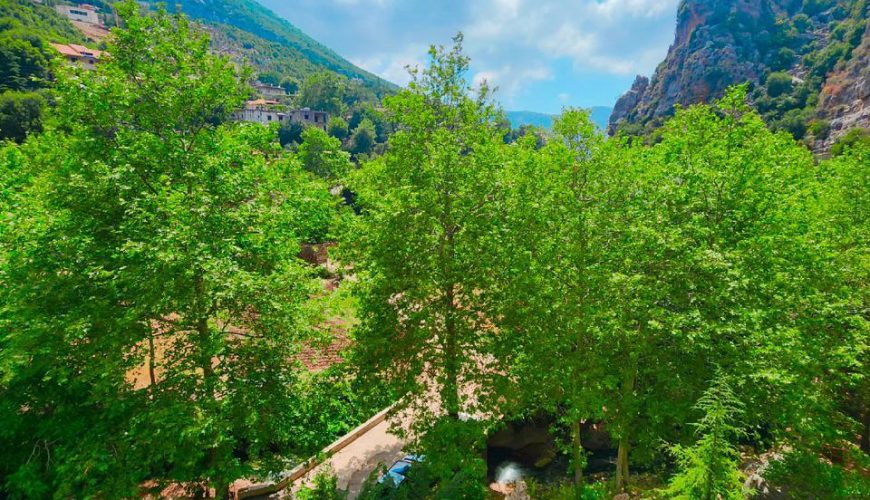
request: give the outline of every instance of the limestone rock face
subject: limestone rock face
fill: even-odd
[[[798,82],[813,82],[812,92],[820,93],[816,110],[818,118],[830,122],[832,133],[828,143],[850,127],[870,124],[867,107],[870,82],[870,42],[865,34],[863,44],[853,50],[850,44],[845,55],[846,68],[841,61],[828,73],[810,74],[819,60],[842,49],[845,44],[841,22],[845,19],[867,21],[867,7],[857,1],[841,0],[824,8],[808,10],[802,0],[720,0],[683,0],[679,7],[674,41],[666,57],[649,80],[641,76],[636,79],[630,90],[617,101],[609,121],[608,132],[613,135],[618,129],[634,134],[645,134],[674,113],[675,107],[709,102],[722,97],[729,86],[746,82],[763,93],[766,76],[772,72],[786,71]]]
[[[822,151],[828,151],[833,142],[849,130],[856,127],[868,127],[870,123],[870,21],[868,21],[861,44],[852,53],[851,59],[842,70],[835,71],[829,75],[820,96],[818,113],[820,117],[830,122],[830,135],[816,147]]]
[[[766,67],[763,62],[762,48],[752,40],[765,37],[764,32],[776,22],[776,16],[788,10],[792,0],[755,1],[747,0],[727,0],[712,2],[705,0],[683,0],[679,8],[675,39],[665,59],[659,66],[647,86],[638,86],[640,79],[635,81],[635,86],[617,102],[610,120],[611,133],[622,122],[645,124],[672,114],[675,105],[688,105],[720,97],[728,86],[746,81],[758,81]],[[639,96],[637,91],[641,88],[645,89]]]

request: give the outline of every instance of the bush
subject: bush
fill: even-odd
[[[42,128],[42,116],[45,105],[45,100],[40,94],[31,92],[5,92],[0,97],[0,140],[6,139],[21,143],[31,134],[41,132]]]
[[[537,500],[603,500],[609,498],[606,483],[597,483],[590,485],[586,485],[578,497],[573,483],[569,482],[565,482],[556,484],[543,484],[531,479],[527,480],[529,498]]]
[[[294,122],[291,120],[286,120],[281,126],[278,131],[279,142],[283,148],[289,145],[298,144],[302,142],[302,134],[304,130],[304,126],[298,122]]]
[[[775,98],[791,91],[792,87],[792,77],[790,74],[783,72],[774,72],[769,74],[766,80],[766,89],[768,96]]]
[[[850,149],[862,145],[870,148],[870,130],[863,128],[853,128],[834,142],[831,151],[832,156],[840,156]]]
[[[859,473],[845,470],[841,467],[830,463],[817,456],[804,452],[792,452],[787,454],[783,460],[771,462],[764,478],[771,484],[787,494],[792,493],[798,494],[800,498],[852,499],[863,498],[870,498],[870,478],[862,477]]]
[[[338,489],[337,482],[337,478],[330,468],[316,474],[313,483],[313,487],[303,487],[296,495],[296,500],[345,500],[347,497],[347,493]]]
[[[350,168],[350,159],[348,154],[341,149],[341,141],[328,135],[325,131],[314,127],[309,127],[304,130],[301,135],[302,142],[299,147],[298,154],[304,168],[322,178],[331,179],[339,178],[347,173]]]
[[[792,66],[796,59],[796,52],[790,48],[782,47],[776,52],[771,61],[771,67],[778,70],[782,69],[786,69]]]
[[[809,132],[817,139],[826,139],[830,132],[830,123],[824,120],[811,120],[809,127]]]
[[[820,13],[829,8],[833,5],[833,0],[804,0],[802,8],[803,13],[807,15],[812,16]]]
[[[331,117],[328,123],[327,127],[327,131],[329,135],[343,141],[348,137],[349,132],[349,128],[347,122],[343,118],[339,117]]]

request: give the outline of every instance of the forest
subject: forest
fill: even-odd
[[[581,109],[566,108],[550,130],[511,131],[489,85],[471,86],[461,33],[450,47],[432,46],[428,67],[411,70],[411,84],[384,98],[383,107],[367,104],[354,112],[367,137],[350,136],[346,122],[280,139],[280,129],[230,119],[250,95],[251,71],[209,51],[209,33],[182,16],[159,10],[144,17],[132,0],[116,6],[122,22],[106,45],[110,57],[91,72],[51,64],[39,83],[42,125],[0,145],[0,498],[126,498],[157,494],[169,485],[183,485],[196,497],[224,497],[236,479],[268,477],[294,466],[385,407],[406,418],[408,451],[425,457],[400,488],[384,487],[373,474],[359,498],[493,498],[486,441],[512,422],[544,422],[556,443],[552,475],[527,481],[530,498],[764,498],[768,490],[793,498],[870,498],[870,145],[857,140],[820,159],[787,131],[772,131],[749,103],[750,87],[738,84],[716,103],[678,108],[648,142],[624,135],[607,138]],[[305,366],[305,352],[333,343],[336,322],[346,327],[342,360],[320,371]],[[614,456],[606,470],[593,472],[587,429],[604,429]],[[322,477],[298,498],[344,499],[333,478]],[[313,266],[298,257],[304,245],[329,243],[330,266]],[[317,76],[303,91],[316,94],[330,79]]]

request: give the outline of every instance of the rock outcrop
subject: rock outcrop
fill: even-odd
[[[609,121],[608,132],[613,135],[619,129],[631,134],[646,134],[674,112],[675,106],[709,102],[722,96],[729,86],[748,81],[755,90],[753,95],[766,99],[762,113],[766,120],[788,130],[796,112],[807,121],[830,121],[831,136],[827,143],[849,127],[868,124],[867,98],[869,41],[855,49],[857,28],[867,21],[868,2],[864,0],[840,0],[828,2],[806,2],[799,0],[725,0],[713,2],[706,0],[683,0],[679,7],[675,37],[666,57],[649,80],[639,75],[629,91],[618,100]],[[806,88],[800,102],[791,109],[766,94],[763,85],[771,72],[785,72]],[[796,136],[805,133],[801,127],[791,127]]]
[[[870,22],[869,20],[861,44],[853,51],[851,59],[842,70],[833,72],[829,75],[820,95],[818,112],[820,117],[830,122],[830,131],[828,136],[817,145],[817,150],[828,151],[833,142],[852,128],[861,127],[867,127],[870,122]]]

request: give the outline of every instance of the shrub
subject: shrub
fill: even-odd
[[[783,460],[771,462],[764,479],[779,489],[783,489],[786,494],[795,493],[801,498],[850,499],[857,498],[870,498],[870,478],[862,477],[860,473],[847,471],[840,467],[809,453],[796,451],[787,454]]]
[[[40,94],[32,92],[10,92],[0,94],[0,140],[7,139],[20,143],[24,141],[29,134],[41,132],[42,128],[42,116],[45,105],[45,100]]]
[[[790,92],[792,88],[792,77],[790,74],[783,72],[774,72],[769,74],[766,80],[766,89],[768,96],[775,98],[783,94]]]
[[[312,487],[303,487],[296,495],[296,500],[345,500],[347,497],[347,493],[339,490],[337,484],[337,478],[330,468],[328,468],[315,475]]]
[[[840,156],[850,149],[862,145],[870,147],[870,131],[864,128],[853,128],[837,140],[833,145],[831,151],[832,156]]]

